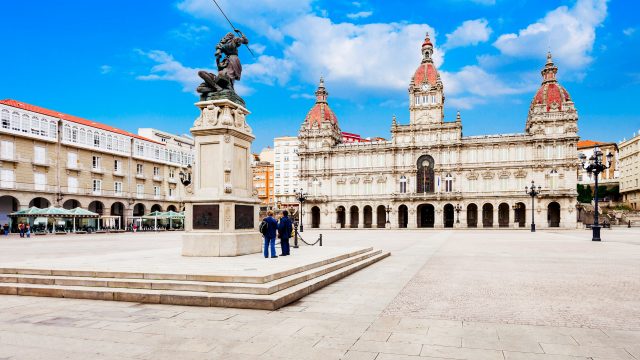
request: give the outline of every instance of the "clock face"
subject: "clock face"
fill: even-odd
[[[422,84],[421,88],[423,91],[427,91],[431,88],[430,87],[428,83],[423,83],[425,84]]]

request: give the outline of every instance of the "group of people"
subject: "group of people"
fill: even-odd
[[[280,238],[281,246],[281,252],[280,256],[286,256],[290,255],[290,247],[289,240],[293,231],[293,225],[291,220],[288,216],[288,211],[283,211],[282,216],[279,221],[274,218],[274,212],[270,209],[267,213],[267,217],[263,219],[260,227],[260,231],[263,235],[264,241],[264,257],[269,259],[269,249],[271,254],[270,258],[277,258],[275,244],[276,246],[276,237]]]
[[[29,224],[25,224],[21,222],[21,223],[18,224],[18,228],[20,237],[23,238],[25,237],[30,238],[31,232],[31,228]],[[4,228],[5,235],[8,235],[9,230],[9,226],[5,223]]]

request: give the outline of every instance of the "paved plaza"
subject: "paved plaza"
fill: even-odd
[[[0,296],[0,359],[429,359],[499,359],[584,360],[640,359],[640,229],[603,230],[603,243],[590,242],[590,231],[540,231],[534,234],[517,230],[465,231],[437,230],[419,231],[351,230],[322,232],[326,247],[342,246],[353,247],[371,246],[392,252],[391,256],[277,311],[246,310],[34,297]],[[142,264],[151,257],[179,251],[180,243],[175,233],[48,237],[27,239],[0,238],[0,265],[81,259],[86,256],[98,254],[107,262],[138,256]],[[316,239],[318,232],[304,231],[305,239]],[[257,259],[255,261],[280,261],[285,259]],[[318,248],[304,248],[305,253]]]

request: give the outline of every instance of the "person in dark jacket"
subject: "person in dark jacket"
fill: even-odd
[[[267,223],[268,228],[264,235],[264,257],[267,258],[269,257],[269,247],[271,251],[271,258],[277,258],[275,247],[276,237],[276,233],[278,224],[277,220],[273,218],[274,213],[271,209],[267,213],[268,216],[263,220]]]
[[[288,216],[288,211],[284,210],[283,215],[279,222],[278,227],[278,232],[281,243],[282,256],[286,256],[290,255],[290,246],[289,241],[292,231],[292,223]]]

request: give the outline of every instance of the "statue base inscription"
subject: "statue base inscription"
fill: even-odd
[[[257,253],[262,250],[262,238],[257,229],[258,221],[259,201],[254,193],[252,173],[250,165],[252,134],[251,129],[244,119],[250,112],[241,105],[227,99],[201,101],[195,104],[202,111],[191,129],[195,144],[196,159],[193,166],[192,183],[186,188],[185,211],[185,232],[182,236],[183,241],[182,256],[236,256]]]

